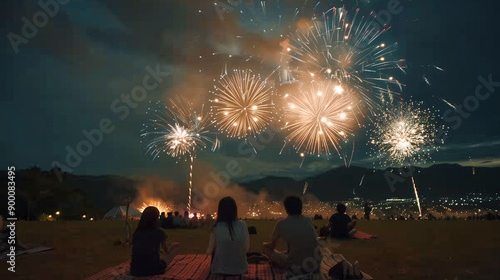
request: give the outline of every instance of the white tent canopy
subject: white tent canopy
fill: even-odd
[[[117,206],[115,207],[114,207],[110,210],[104,215],[104,220],[116,220],[125,219],[126,215],[126,206]],[[141,213],[136,209],[132,207],[129,207],[128,212],[129,219],[140,219]]]

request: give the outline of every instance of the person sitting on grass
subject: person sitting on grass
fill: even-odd
[[[343,204],[338,204],[336,208],[337,209],[337,213],[331,216],[328,227],[330,228],[330,236],[337,238],[349,238],[353,236],[356,231],[354,228],[356,224],[356,221],[353,221],[346,213],[346,206]]]
[[[210,242],[207,250],[207,254],[212,255],[211,273],[215,274],[234,275],[241,275],[247,273],[248,267],[246,255],[249,248],[249,244],[250,240],[246,223],[238,219],[236,201],[230,197],[224,197],[219,201],[217,219],[213,228],[213,232],[210,237]]]
[[[165,228],[166,226],[166,219],[165,212],[161,212],[159,222],[159,224],[161,228]]]
[[[173,214],[172,212],[168,212],[167,215],[166,219],[164,220],[164,224],[163,228],[167,228],[170,229],[174,227],[173,223],[174,219]]]
[[[132,258],[130,266],[130,271],[132,276],[143,276],[160,275],[165,273],[165,269],[175,256],[179,248],[179,243],[176,242],[172,243],[167,241],[167,235],[159,226],[159,210],[155,207],[150,206],[143,211],[138,226],[133,235],[132,246]]]
[[[175,228],[179,228],[181,225],[181,219],[183,219],[179,216],[179,212],[177,211],[175,211],[173,218],[173,227]]]
[[[190,223],[189,212],[187,211],[185,211],[181,221],[181,227],[184,228],[188,228],[190,227]]]
[[[201,222],[199,218],[198,217],[198,213],[194,213],[192,218],[191,219],[190,224],[191,228],[199,228],[201,226]]]
[[[302,202],[300,198],[296,196],[287,196],[284,201],[284,207],[289,217],[279,220],[275,226],[271,241],[263,244],[263,253],[267,256],[270,261],[271,265],[281,268],[286,268],[286,272],[287,278],[306,275],[319,276],[319,269],[322,258],[318,241],[313,223],[311,219],[302,215]],[[286,253],[282,253],[275,250],[279,239],[285,240],[287,247]]]

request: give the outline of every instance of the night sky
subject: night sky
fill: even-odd
[[[9,40],[8,33],[22,34],[23,16],[30,19],[40,8],[36,1],[7,0],[0,3],[0,28],[3,35],[1,51],[2,92],[1,96],[2,128],[0,165],[15,165],[19,170],[35,165],[48,170],[55,161],[66,165],[67,147],[75,148],[80,141],[86,139],[81,130],[97,129],[102,118],[109,118],[115,131],[104,135],[102,143],[92,148],[92,152],[71,170],[74,174],[160,175],[174,180],[185,178],[186,165],[166,157],[153,161],[145,153],[139,135],[143,123],[147,121],[146,111],[149,106],[174,94],[181,94],[196,103],[202,103],[225,64],[234,67],[241,66],[248,55],[261,56],[264,62],[248,62],[245,67],[254,66],[266,76],[270,73],[281,39],[254,27],[245,19],[238,19],[238,12],[227,12],[220,20],[212,1],[129,0],[115,1],[69,1],[25,44],[19,44],[17,55]],[[392,29],[380,38],[379,42],[398,42],[400,56],[407,59],[407,75],[398,74],[398,78],[405,84],[402,97],[406,100],[424,101],[426,106],[435,108],[445,115],[450,132],[445,144],[426,165],[437,163],[456,163],[473,166],[500,166],[500,86],[490,88],[494,90],[487,99],[478,101],[478,108],[472,112],[456,112],[438,98],[442,98],[458,106],[473,98],[482,78],[500,82],[498,36],[500,1],[420,0],[401,2],[402,12],[391,17]],[[300,157],[291,149],[285,150],[283,155],[278,155],[284,137],[278,134],[251,160],[252,152],[237,152],[241,140],[223,140],[223,147],[214,153],[206,151],[199,154],[198,163],[222,171],[229,160],[234,159],[244,168],[237,178],[252,178],[270,175],[297,177],[314,174],[343,165],[344,161],[336,157],[307,158],[303,167],[299,169]],[[147,97],[127,114],[114,112],[110,106],[142,82],[148,67],[170,73],[155,90],[148,91]],[[356,147],[352,165],[372,167],[372,161],[367,154],[365,133],[365,129],[356,132],[354,140]],[[358,2],[364,14],[385,9],[389,1],[375,0]],[[311,1],[299,13],[298,18],[310,17]],[[286,9],[292,11],[304,1],[287,1]],[[323,1],[322,5],[329,5],[333,2],[350,4],[354,1]],[[488,92],[487,85],[479,91],[485,96]],[[446,70],[442,72],[427,65],[435,65]],[[268,10],[271,16],[275,12],[271,3]],[[423,75],[427,77],[432,86],[426,85]],[[263,25],[272,24],[263,20]]]

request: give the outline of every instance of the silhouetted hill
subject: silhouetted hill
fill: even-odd
[[[64,180],[59,181],[54,170],[48,171],[43,171],[36,167],[25,170],[16,170],[15,174],[16,198],[15,196],[17,218],[24,219],[29,216],[31,220],[36,218],[43,213],[51,214],[61,210],[67,218],[79,218],[82,212],[94,216],[100,216],[112,207],[118,204],[123,205],[124,199],[129,198],[133,199],[136,195],[135,182],[131,179],[124,177],[111,175],[95,176],[64,174]],[[0,172],[2,184],[6,186],[8,179],[8,173],[5,171]],[[7,191],[0,194],[0,203],[7,206]],[[1,215],[6,216],[7,207],[0,207]]]
[[[279,199],[288,194],[302,194],[305,182],[308,182],[307,193],[312,194],[324,201],[343,200],[355,197],[360,197],[373,200],[384,199],[393,197],[408,198],[415,197],[411,177],[413,176],[420,196],[431,199],[449,196],[459,196],[474,192],[495,193],[500,191],[500,185],[497,180],[500,173],[500,168],[474,168],[475,175],[472,167],[465,167],[455,164],[442,164],[424,168],[415,167],[412,173],[394,168],[389,168],[385,170],[377,170],[358,167],[339,167],[301,181],[297,181],[289,178],[279,178],[275,177],[265,178],[249,182],[241,182],[240,185],[255,192],[264,189],[274,198]]]

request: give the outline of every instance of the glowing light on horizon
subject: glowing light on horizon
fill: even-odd
[[[160,213],[164,212],[165,214],[172,211],[163,201],[159,200],[152,199],[146,202],[143,202],[141,206],[138,210],[138,211],[142,213],[147,207],[151,206],[156,207],[159,211]]]

